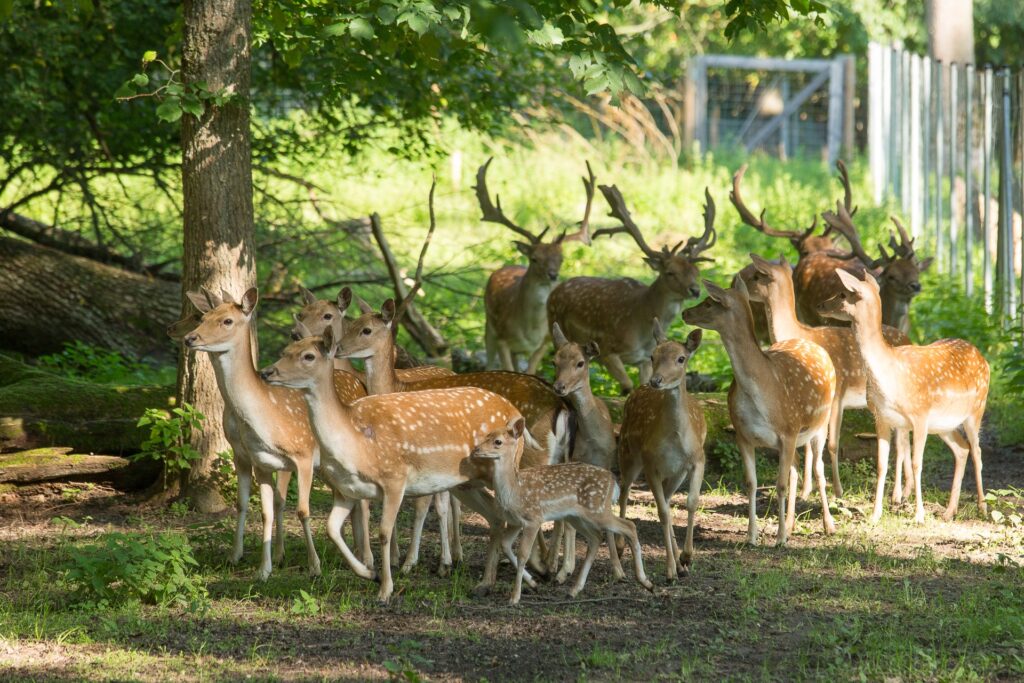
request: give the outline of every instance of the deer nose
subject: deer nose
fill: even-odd
[[[649,382],[649,385],[654,388],[659,388],[663,383],[663,377],[657,376],[652,376]]]
[[[302,338],[300,334],[296,331],[291,331],[290,336],[292,341],[300,341]]]
[[[701,289],[699,285],[692,285],[689,289],[689,293],[692,298],[699,298]]]
[[[261,370],[259,374],[262,379],[266,381],[276,374],[276,369],[274,366],[270,366]]]
[[[917,282],[912,282],[909,286],[910,290],[916,293],[920,293],[922,289],[921,283]]]
[[[553,281],[557,280],[559,274],[557,270],[553,271],[549,270],[548,275],[551,281]]]
[[[183,341],[186,346],[191,348],[193,346],[198,342],[198,335],[194,332],[187,335],[183,338]]]
[[[565,387],[564,382],[556,381],[553,386],[556,393],[561,396],[565,396]]]

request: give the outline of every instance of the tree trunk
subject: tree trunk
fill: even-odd
[[[192,306],[183,293],[204,286],[218,294],[222,289],[238,299],[247,288],[255,285],[255,252],[253,218],[249,98],[251,57],[251,5],[249,0],[186,0],[183,6],[183,34],[182,77],[187,85],[203,80],[211,91],[229,87],[234,96],[221,108],[208,103],[200,119],[186,113],[182,119],[184,239],[182,290],[182,311],[191,312]],[[186,481],[186,493],[199,511],[217,511],[225,505],[212,481],[211,467],[217,453],[229,447],[223,435],[222,420],[223,401],[218,389],[210,360],[206,353],[183,354],[179,364],[179,398],[195,406],[207,419],[198,443],[194,444],[203,457],[192,468]]]
[[[0,236],[0,345],[5,349],[36,355],[59,352],[65,342],[78,340],[138,357],[151,356],[173,358],[173,348],[164,332],[165,326],[178,318],[180,305],[177,285],[31,243]]]
[[[926,0],[925,4],[929,51],[930,56],[947,64],[952,63],[963,64],[975,62],[974,41],[973,0]]]

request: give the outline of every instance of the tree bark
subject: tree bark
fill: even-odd
[[[964,64],[975,62],[974,43],[973,0],[926,0],[925,4],[929,51],[930,56],[947,64],[953,63]]]
[[[173,356],[173,348],[164,332],[165,326],[179,317],[180,305],[177,285],[27,242],[0,236],[0,347],[33,355],[41,355],[60,351],[65,342],[79,340],[137,357],[155,356],[170,360]]]
[[[183,293],[204,286],[218,294],[222,289],[238,299],[246,289],[255,285],[255,246],[253,220],[249,95],[251,62],[251,4],[249,0],[185,0],[183,10],[182,78],[187,85],[203,80],[211,91],[230,87],[233,97],[221,107],[208,103],[201,118],[186,114],[182,118],[184,241],[182,285],[182,312],[190,312],[192,307]],[[223,435],[222,418],[223,403],[207,353],[183,354],[179,363],[179,395],[208,418],[195,446],[202,455],[186,477],[186,494],[200,511],[217,511],[225,506],[210,476],[215,455],[229,447]]]

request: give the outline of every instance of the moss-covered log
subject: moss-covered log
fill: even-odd
[[[174,394],[173,387],[100,385],[59,376],[29,366],[11,357],[0,355],[0,447],[7,449],[14,447],[67,446],[82,454],[91,452],[118,455],[137,451],[146,434],[134,425],[147,407],[168,407]]]

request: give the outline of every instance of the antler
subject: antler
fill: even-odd
[[[528,239],[531,244],[536,244],[540,242],[547,228],[538,236],[519,226],[506,217],[501,208],[500,196],[496,196],[496,202],[492,203],[486,183],[486,172],[494,157],[490,157],[478,170],[475,190],[482,213],[481,220],[500,224]]]
[[[865,251],[859,238],[858,232],[851,219],[851,215],[843,203],[837,200],[836,204],[837,212],[826,211],[821,215],[829,226],[844,236],[851,246],[853,255],[857,258],[869,269],[873,269],[885,261],[881,259],[872,259]]]
[[[852,207],[852,192],[847,169],[843,160],[837,160],[837,167],[844,190],[844,205],[851,219],[855,215],[859,207]]]
[[[714,261],[710,258],[698,256],[700,253],[709,249],[717,242],[717,233],[714,227],[716,212],[716,206],[707,186],[705,192],[706,202],[703,215],[705,222],[704,233],[699,237],[690,237],[680,253],[686,256],[691,262],[700,261]],[[679,245],[671,252],[675,254]]]
[[[586,195],[586,204],[583,217],[580,223],[579,229],[575,232],[561,237],[559,241],[566,241],[575,240],[580,241],[589,246],[592,241],[592,237],[589,232],[589,223],[595,191],[596,178],[588,161],[585,161],[588,175],[582,179]]]
[[[816,229],[816,216],[813,225],[803,232],[791,230],[781,230],[774,228],[765,222],[765,208],[761,212],[760,217],[755,217],[753,213],[743,202],[740,192],[740,184],[748,166],[744,164],[733,176],[732,189],[729,196],[730,200],[738,212],[743,222],[768,236],[787,238],[797,246]]]
[[[626,233],[633,237],[634,241],[648,258],[659,258],[659,253],[648,245],[630,215],[620,191],[616,186],[601,185],[600,189],[610,207],[609,216],[621,221],[622,225],[612,228],[603,228],[593,232],[593,239],[603,235],[613,235],[619,233]]]
[[[419,255],[413,283],[408,292],[398,305],[394,317],[393,330],[397,330],[398,326],[411,303],[422,285],[422,274],[426,253],[430,243],[436,227],[436,223],[434,207],[434,197],[436,185],[436,175],[432,181],[428,201],[430,225]]]
[[[917,261],[915,252],[913,247],[914,239],[909,237],[904,227],[901,223],[895,216],[891,216],[891,220],[895,224],[900,236],[900,241],[897,243],[895,234],[890,229],[890,237],[889,246],[893,253],[891,256],[886,252],[884,246],[879,243],[879,248],[882,254],[883,259],[883,263],[887,264],[899,258],[902,258],[916,263]]]

